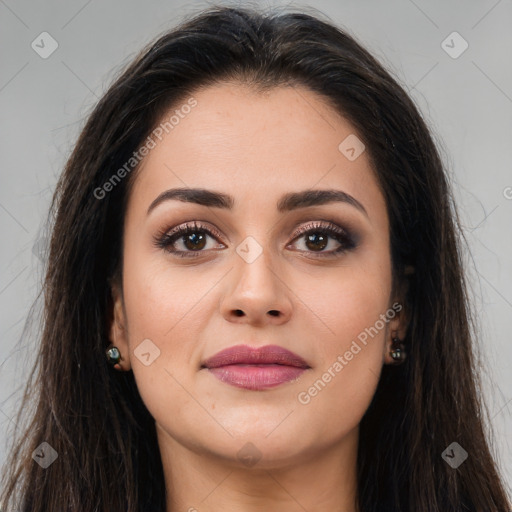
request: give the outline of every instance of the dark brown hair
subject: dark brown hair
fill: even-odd
[[[116,79],[89,116],[57,186],[50,211],[53,226],[44,286],[44,316],[38,355],[27,384],[18,418],[34,403],[31,420],[12,449],[6,472],[2,501],[5,511],[11,502],[21,512],[156,512],[165,510],[165,484],[154,423],[137,390],[133,372],[115,372],[106,364],[107,328],[111,318],[111,280],[121,273],[122,232],[126,203],[135,170],[99,199],[95,191],[129,160],[151,132],[167,109],[200,88],[225,80],[244,82],[259,90],[279,86],[302,85],[319,94],[352,123],[365,145],[388,207],[394,284],[410,281],[405,303],[411,321],[405,341],[409,359],[400,367],[384,366],[374,400],[361,421],[358,460],[358,502],[361,512],[503,512],[511,509],[487,440],[485,407],[481,402],[468,294],[463,271],[459,225],[446,173],[431,133],[415,105],[391,74],[347,32],[318,17],[302,13],[263,13],[256,9],[215,6],[186,20],[148,46]],[[440,455],[454,441],[470,453],[466,461],[454,470]],[[45,470],[31,458],[34,450],[45,441],[58,453],[58,459]],[[413,266],[416,272],[404,277],[405,267]]]

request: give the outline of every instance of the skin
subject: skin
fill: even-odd
[[[338,149],[339,143],[356,130],[321,98],[306,88],[280,86],[262,94],[238,83],[222,83],[194,92],[197,105],[147,155],[128,202],[124,234],[122,291],[114,285],[114,318],[110,332],[112,342],[121,350],[121,370],[132,370],[143,401],[155,420],[168,493],[167,512],[188,511],[356,511],[356,461],[360,422],[373,397],[383,365],[393,362],[388,353],[393,335],[404,338],[407,326],[403,310],[394,317],[342,368],[307,404],[299,403],[298,394],[308,390],[348,350],[357,336],[402,298],[392,295],[389,225],[385,202],[365,152],[351,162]],[[224,348],[244,343],[254,346],[275,344],[296,352],[311,366],[299,379],[264,391],[244,390],[222,382],[200,366],[203,361]],[[159,233],[194,220],[222,235],[209,235],[196,258],[181,258],[154,244]],[[283,193],[336,188],[351,195],[365,207],[366,214],[350,204],[338,201],[279,213],[276,206]],[[148,206],[164,191],[175,187],[197,187],[231,195],[235,200],[232,211],[175,200],[163,201],[147,215]],[[318,241],[308,245],[306,235],[296,236],[297,228],[317,221],[351,230],[357,240],[356,247],[321,258],[342,245],[331,235],[325,248]],[[236,250],[250,235],[262,249],[261,255],[249,264]],[[147,338],[161,353],[147,367],[133,352]],[[173,248],[191,253],[194,246],[178,236]],[[244,447],[257,463],[251,466],[236,454]]]

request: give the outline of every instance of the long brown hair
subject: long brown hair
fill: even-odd
[[[409,357],[401,367],[384,366],[373,401],[361,421],[358,460],[358,504],[361,512],[465,512],[470,511],[503,512],[511,508],[489,446],[484,404],[479,401],[480,387],[469,299],[463,271],[459,225],[447,174],[431,134],[417,107],[390,73],[347,32],[318,17],[302,13],[263,13],[256,9],[215,6],[188,19],[150,44],[117,78],[92,111],[59,180],[50,210],[53,226],[44,284],[44,315],[39,349],[18,416],[29,410],[33,416],[13,447],[6,469],[2,500],[4,511],[11,502],[21,512],[66,511],[150,512],[165,511],[165,484],[154,423],[137,390],[133,372],[115,372],[106,364],[107,327],[111,317],[111,282],[121,274],[122,229],[127,199],[137,168],[100,197],[98,190],[134,155],[166,110],[201,87],[228,79],[242,81],[260,89],[299,84],[321,95],[355,126],[366,147],[388,207],[394,282],[410,280],[406,303],[411,325],[404,341]],[[35,462],[31,454],[45,441],[59,454],[57,459],[45,469]],[[468,452],[468,458],[454,470],[441,455],[455,441]],[[405,267],[413,266],[416,272],[404,278]]]

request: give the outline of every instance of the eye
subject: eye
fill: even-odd
[[[319,253],[313,257],[326,257],[338,255],[356,247],[356,243],[350,233],[346,230],[330,222],[325,223],[317,222],[303,226],[297,230],[294,240],[303,240],[304,249],[298,249],[302,252],[308,252]],[[323,251],[327,247],[331,247],[334,246],[331,250]]]
[[[215,230],[207,228],[201,224],[199,224],[194,221],[194,223],[181,225],[177,227],[169,232],[160,233],[155,240],[155,245],[160,248],[181,257],[197,257],[205,248],[210,249],[215,247],[207,247],[208,243],[208,238],[220,238],[220,235]],[[222,243],[220,248],[225,247]],[[180,246],[178,249],[176,245]]]
[[[301,252],[317,253],[312,257],[333,257],[356,247],[354,240],[349,231],[331,222],[314,222],[301,227],[294,234],[294,241],[303,239],[304,247],[298,250]],[[181,225],[171,230],[160,233],[155,239],[155,245],[160,248],[177,256],[193,258],[198,256],[207,249],[221,249],[227,247],[221,243],[216,247],[208,246],[208,239],[220,239],[221,235],[215,230],[195,222]],[[325,247],[335,246],[330,250],[324,251]]]

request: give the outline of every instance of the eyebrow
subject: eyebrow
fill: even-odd
[[[327,189],[323,190],[307,190],[299,192],[294,192],[283,195],[277,204],[277,210],[281,213],[296,210],[302,208],[326,204],[336,202],[340,202],[348,204],[356,208],[368,217],[368,213],[364,207],[359,201],[349,194],[343,191],[334,189]],[[165,201],[172,200],[178,200],[184,202],[192,203],[204,206],[232,210],[234,206],[235,202],[234,198],[227,194],[200,188],[173,188],[165,191],[158,196],[150,205],[147,211],[147,215],[158,205]]]

